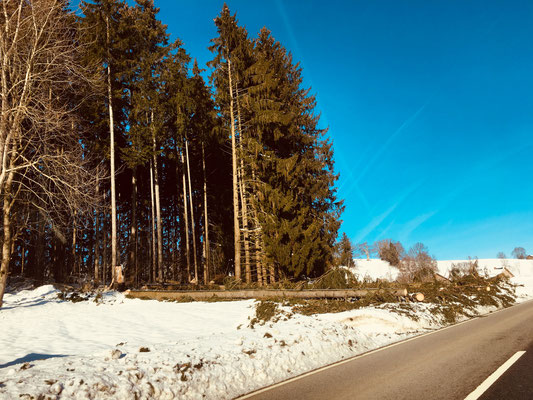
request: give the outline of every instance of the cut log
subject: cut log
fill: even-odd
[[[416,293],[413,297],[416,301],[420,302],[424,301],[425,297],[423,293]]]
[[[217,299],[254,299],[285,298],[295,298],[312,299],[329,298],[334,299],[363,297],[371,293],[381,292],[382,293],[390,293],[398,297],[404,297],[408,294],[406,289],[334,289],[312,290],[275,290],[262,289],[258,290],[160,290],[131,290],[128,296],[138,298],[146,298],[160,300],[171,300],[179,299],[184,297],[196,300]]]

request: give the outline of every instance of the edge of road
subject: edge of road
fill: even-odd
[[[482,314],[476,316],[441,328],[415,335],[405,339],[391,343],[387,345],[370,350],[314,369],[301,374],[253,391],[233,398],[235,400],[244,400],[274,388],[279,387],[284,385],[329,369],[355,360],[399,345],[430,335],[482,318],[495,314],[526,303],[533,302],[533,298],[520,302],[516,303],[508,307],[502,308]]]

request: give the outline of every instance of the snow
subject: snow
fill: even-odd
[[[513,282],[517,284],[522,284],[528,282],[533,278],[533,260],[515,259],[477,259],[479,273],[485,273],[490,277],[498,275],[506,268],[514,275]],[[378,259],[354,259],[355,266],[350,270],[361,280],[365,279],[372,280],[380,279],[392,281],[396,279],[399,272],[398,268],[392,266],[386,261]],[[453,265],[477,261],[473,259],[471,260],[437,260],[437,266],[438,272],[443,276],[448,277]]]
[[[338,313],[303,316],[284,306],[279,320],[251,325],[256,305],[255,300],[210,303],[200,302],[180,303],[130,299],[119,293],[107,292],[101,297],[75,303],[59,299],[57,290],[50,285],[6,295],[0,316],[0,398],[101,399],[174,399],[229,399],[302,373],[446,325],[440,316],[430,313],[432,305],[423,303],[412,304],[411,310],[396,304],[387,304]],[[524,299],[533,297],[533,262],[509,260],[510,270],[517,274],[513,280],[525,286],[519,288]],[[358,274],[385,279],[393,275],[391,268],[382,262],[357,260]],[[485,263],[496,271],[498,259]],[[479,307],[476,312],[485,313],[495,309]]]
[[[515,292],[517,296],[517,301],[523,301],[533,298],[533,260],[515,259],[477,259],[479,273],[492,277],[502,273],[505,267],[515,276],[510,279],[511,283],[517,286]],[[383,280],[394,281],[397,277],[399,272],[398,268],[392,266],[386,261],[378,259],[354,259],[355,266],[349,269],[359,280],[368,280],[372,281],[378,279]],[[462,260],[437,260],[437,267],[439,274],[448,278],[453,265],[465,264],[476,261],[475,259],[469,260],[464,259]]]
[[[372,259],[368,260],[364,259],[354,259],[355,266],[352,271],[358,280],[362,280],[366,279],[373,280],[379,279],[392,281],[396,279],[399,272],[398,268],[392,266],[386,261],[378,259]]]

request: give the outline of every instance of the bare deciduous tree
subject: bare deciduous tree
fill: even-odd
[[[375,242],[374,246],[381,260],[388,261],[391,265],[399,267],[401,261],[405,254],[405,250],[400,242],[395,242],[390,239],[385,239]]]
[[[526,259],[526,250],[522,247],[515,247],[512,252],[513,257],[517,258],[518,259]]]
[[[357,244],[356,247],[357,254],[363,254],[366,256],[367,260],[370,260],[370,256],[374,251],[372,247],[366,242],[362,242],[364,243]]]
[[[23,205],[35,208],[52,227],[57,237],[62,241],[66,240],[58,226],[66,226],[74,215],[80,218],[85,210],[90,211],[89,203],[97,199],[93,192],[98,174],[91,170],[92,163],[87,158],[79,137],[80,127],[76,114],[78,107],[84,100],[80,93],[90,94],[93,83],[90,71],[78,62],[80,49],[77,43],[73,16],[65,10],[65,2],[60,0],[3,0],[0,6],[0,69],[1,85],[0,92],[0,200],[3,222],[2,257],[0,268],[0,308],[4,293],[13,244],[12,220],[14,212]]]
[[[416,281],[423,281],[432,280],[437,270],[437,263],[434,257],[430,256],[427,247],[422,243],[418,242],[413,245],[406,256],[404,256],[400,264],[401,279],[409,282]]]

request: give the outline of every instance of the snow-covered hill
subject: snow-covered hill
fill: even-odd
[[[477,259],[479,273],[486,274],[491,277],[500,274],[506,267],[514,276],[510,281],[517,285],[524,285],[517,288],[517,295],[524,295],[533,296],[533,260],[503,259]],[[391,266],[388,262],[378,259],[354,259],[355,265],[351,270],[360,280],[366,279],[373,280],[379,279],[392,281],[396,279],[399,271],[398,268]],[[463,263],[473,262],[475,260],[437,260],[437,266],[438,270],[441,275],[448,277],[453,264],[457,265]]]

